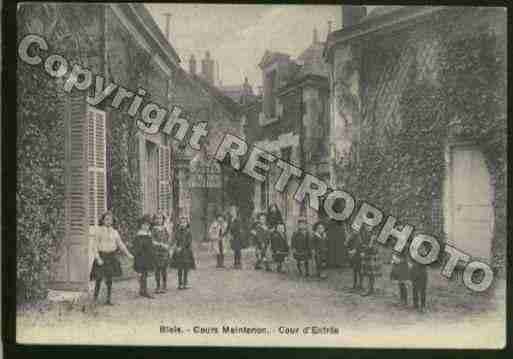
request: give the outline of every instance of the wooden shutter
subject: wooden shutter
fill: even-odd
[[[87,110],[87,124],[88,134],[87,149],[88,171],[89,225],[98,225],[99,218],[106,210],[106,119],[105,112],[89,106]]]
[[[59,252],[59,258],[52,270],[52,276],[48,288],[62,290],[87,290],[89,281],[88,274],[88,200],[87,191],[88,187],[87,176],[87,129],[85,96],[81,94],[66,94],[63,98],[63,106],[62,111],[65,127],[65,146],[63,150],[65,159],[65,200],[64,237]]]
[[[170,205],[170,151],[169,147],[161,146],[160,145],[158,154],[159,154],[158,162],[159,162],[158,170],[159,184],[159,196],[158,200],[159,206],[158,210],[169,215]]]

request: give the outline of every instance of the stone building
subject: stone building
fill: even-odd
[[[99,217],[108,209],[113,210],[115,226],[129,247],[137,229],[138,218],[144,213],[153,214],[163,212],[175,218],[180,214],[191,217],[191,208],[211,208],[225,192],[220,168],[212,165],[214,181],[202,183],[194,182],[190,174],[202,162],[211,163],[208,158],[201,156],[187,145],[189,135],[180,143],[161,132],[152,136],[139,130],[135,120],[127,114],[128,104],[122,104],[117,110],[111,106],[112,96],[95,107],[87,105],[85,92],[73,91],[69,94],[62,90],[63,80],[46,80],[49,86],[53,86],[59,91],[54,104],[38,100],[32,113],[47,113],[59,123],[56,128],[56,140],[47,144],[49,152],[55,153],[55,164],[40,160],[37,166],[28,168],[21,166],[19,175],[27,182],[19,188],[29,188],[53,184],[41,189],[50,193],[54,199],[51,211],[44,209],[45,203],[37,204],[43,217],[40,222],[29,218],[34,229],[55,223],[54,234],[44,234],[49,242],[56,243],[55,255],[50,258],[50,278],[46,278],[51,289],[84,290],[88,288],[90,267],[92,263],[90,238],[98,224]],[[171,111],[174,106],[181,106],[183,115],[192,123],[207,121],[209,132],[208,139],[220,139],[221,134],[229,132],[242,136],[237,104],[217,90],[202,78],[188,74],[181,68],[179,56],[160,30],[150,14],[142,4],[25,4],[18,9],[19,39],[28,33],[37,34],[45,38],[53,52],[61,54],[71,63],[76,63],[91,70],[94,75],[102,75],[107,83],[111,82],[144,96],[144,102],[154,102]],[[25,125],[18,134],[23,144],[24,128],[31,126],[42,130],[45,121],[19,110],[17,122]],[[194,196],[195,188],[201,191],[204,186],[214,186],[218,193],[216,197]],[[211,211],[199,216],[199,224],[194,222],[196,237],[201,238],[203,222],[213,215]],[[19,82],[20,91],[34,91],[34,82]],[[211,154],[218,144],[213,141],[204,143],[204,150]],[[45,180],[31,183],[32,173],[42,173]],[[27,69],[20,67],[19,71],[40,71],[44,76],[44,69]],[[22,159],[26,149],[20,146],[18,150]],[[18,215],[25,218],[22,206]],[[212,69],[209,62],[204,69]]]
[[[343,27],[329,35],[325,48],[325,59],[329,64],[331,97],[330,106],[330,171],[333,186],[342,186],[359,198],[367,200],[421,230],[431,233],[474,257],[503,267],[507,239],[505,226],[506,210],[506,141],[505,80],[506,11],[500,8],[403,6],[378,7],[368,14],[360,6],[342,6]]]
[[[328,147],[324,140],[328,134],[329,104],[328,69],[322,58],[324,43],[320,42],[315,29],[312,44],[296,59],[292,59],[288,54],[266,51],[259,64],[262,71],[263,94],[245,108],[245,133],[250,144],[267,151],[290,163],[322,178],[329,177],[328,162]],[[265,182],[254,181],[254,197],[255,211],[266,211],[273,202],[277,204],[285,220],[289,234],[295,229],[299,215],[307,215],[311,224],[318,218],[314,211],[307,210],[308,206],[297,202],[292,198],[298,185],[298,180],[290,184],[284,193],[278,193],[273,188],[281,170],[278,168],[271,169]]]

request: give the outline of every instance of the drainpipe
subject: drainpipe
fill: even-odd
[[[300,164],[300,168],[306,169],[306,165],[304,143],[304,135],[305,133],[303,116],[304,118],[304,106],[303,93],[303,89],[304,88],[300,87],[300,125],[299,129],[300,135],[299,133]],[[303,213],[306,218],[306,204],[304,200],[300,206],[300,217]]]

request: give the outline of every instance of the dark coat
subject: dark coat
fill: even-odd
[[[192,236],[189,227],[182,228],[184,227],[179,226],[175,233],[176,246],[173,254],[171,262],[173,267],[180,269],[195,269],[196,265],[192,248]]]
[[[262,251],[266,250],[269,245],[269,238],[270,240],[269,233],[270,235],[269,230],[261,225],[257,224],[254,229],[256,231],[255,240],[255,244],[256,248]]]
[[[242,225],[240,220],[238,217],[230,221],[229,225],[228,230],[231,235],[231,239],[230,243],[232,250],[236,251],[241,250],[242,246]]]
[[[134,258],[134,270],[139,273],[141,273],[153,270],[155,268],[156,260],[152,237],[151,233],[148,233],[139,231],[136,236],[134,243],[133,252]]]
[[[346,233],[345,224],[334,220],[332,220],[327,222],[327,228],[328,250],[327,265],[330,267],[338,267],[344,265],[348,260],[347,256],[346,239]]]
[[[355,269],[361,269],[361,261],[362,243],[360,235],[358,232],[350,232],[347,242],[347,246],[349,261],[350,265]]]
[[[269,210],[266,216],[267,224],[270,229],[272,229],[276,227],[278,223],[283,223],[283,218],[281,213],[278,209],[274,212]]]
[[[273,255],[273,260],[280,262],[286,257],[289,251],[289,247],[285,236],[276,231],[272,231],[270,237],[271,244],[271,248]]]
[[[291,240],[291,244],[294,251],[294,258],[297,260],[307,260],[311,258],[311,251],[310,236],[308,232],[302,232],[298,230],[293,235]]]
[[[416,261],[412,261],[412,265],[409,272],[411,281],[414,282],[426,282],[428,277],[427,268],[427,266],[422,264],[417,263]]]
[[[401,281],[405,281],[409,280],[409,269],[407,261],[405,256],[403,255],[398,255],[394,253],[393,256],[393,261],[390,275],[390,279],[393,280]]]
[[[159,267],[165,267],[169,262],[170,257],[169,252],[169,248],[165,248],[161,246],[155,246],[156,266]],[[161,243],[169,246],[170,242],[169,238],[169,234],[166,228],[164,226],[160,227],[153,227],[152,232],[155,242]]]
[[[328,248],[327,247],[327,240],[326,238],[322,238],[316,233],[315,232],[312,236],[311,240],[312,244],[312,248],[314,252],[316,263],[321,267],[325,267],[326,265]]]

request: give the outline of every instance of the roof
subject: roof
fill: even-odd
[[[193,74],[188,75],[199,84],[220,103],[225,106],[228,111],[233,113],[237,113],[241,110],[238,104],[228,96],[223,93],[220,89],[215,86],[210,84],[210,83],[200,76]]]
[[[389,13],[396,11],[404,7],[405,6],[395,6],[392,5],[388,6],[378,6],[371,10],[362,20],[363,21]]]
[[[272,52],[268,50],[266,50],[259,64],[258,64],[261,69],[269,64],[274,62],[278,60],[288,60],[290,57],[290,55],[284,53],[278,52]]]
[[[233,100],[237,102],[239,101],[242,96],[254,96],[254,94],[252,88],[249,84],[243,84],[239,85],[236,85],[220,86],[219,89],[222,93],[229,97]]]
[[[329,34],[324,50],[324,56],[329,60],[332,48],[338,44],[357,39],[361,39],[371,34],[387,30],[394,31],[416,24],[419,20],[427,18],[446,8],[443,6],[384,6],[373,10],[360,22],[350,27],[340,29]]]
[[[146,37],[150,39],[163,57],[166,62],[171,62],[175,67],[181,60],[176,51],[166,38],[147,9],[140,3],[119,3],[118,6],[129,16],[134,20],[134,22],[144,29]]]

